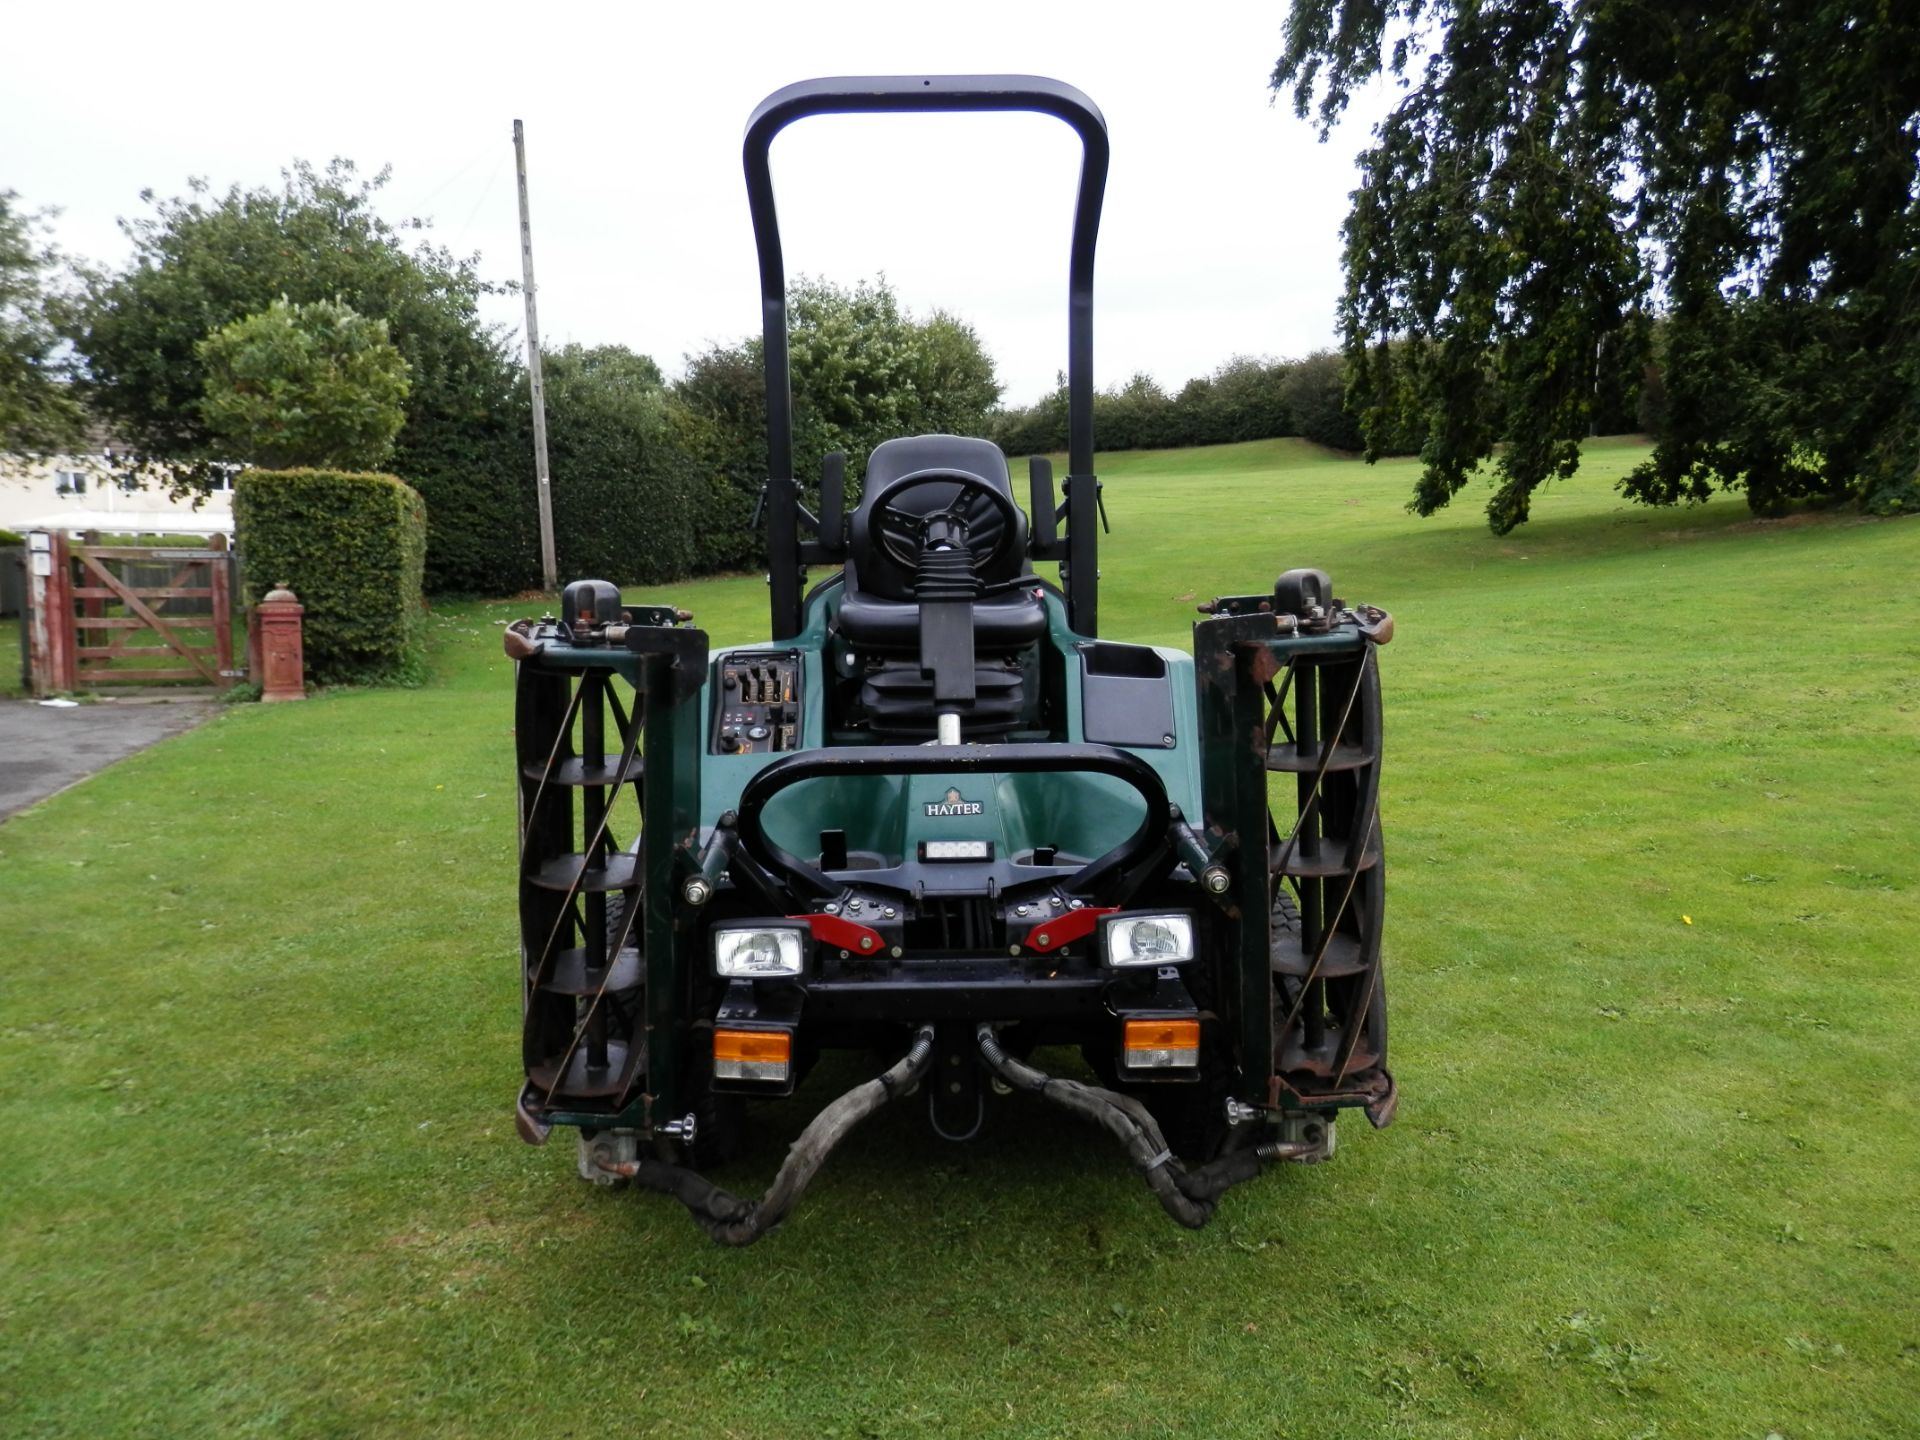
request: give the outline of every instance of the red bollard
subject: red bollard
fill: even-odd
[[[295,594],[282,583],[269,592],[255,607],[256,643],[261,661],[262,700],[268,702],[304,700],[304,666],[302,632],[303,607]]]

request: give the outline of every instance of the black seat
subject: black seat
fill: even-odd
[[[873,649],[911,650],[920,644],[920,616],[911,575],[892,561],[878,542],[871,500],[889,484],[906,475],[925,470],[948,470],[978,478],[1012,500],[1012,491],[1006,459],[998,446],[987,440],[936,434],[888,440],[871,452],[862,488],[863,498],[852,518],[843,600],[839,613],[840,630],[854,643]],[[1039,638],[1046,630],[1045,608],[1029,586],[981,598],[974,606],[975,649],[990,653],[1017,650]],[[979,576],[989,586],[1014,579],[1028,570],[1026,518],[1016,505],[1014,538]],[[901,508],[926,515],[949,505],[959,487],[933,481],[902,496]],[[976,496],[967,518],[977,548],[986,548],[998,539],[1004,522],[994,508]]]

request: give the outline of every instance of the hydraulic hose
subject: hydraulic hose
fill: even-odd
[[[907,1054],[887,1071],[843,1094],[820,1112],[793,1143],[771,1186],[758,1201],[743,1199],[719,1187],[690,1169],[652,1158],[604,1164],[600,1167],[641,1187],[679,1200],[714,1240],[727,1245],[747,1246],[784,1221],[832,1150],[865,1118],[918,1083],[931,1065],[934,1036],[931,1026],[920,1027]]]
[[[1200,1229],[1212,1218],[1220,1196],[1232,1186],[1256,1176],[1265,1162],[1303,1155],[1309,1147],[1280,1142],[1235,1151],[1209,1163],[1190,1168],[1173,1155],[1156,1120],[1138,1099],[1080,1081],[1052,1076],[1005,1053],[990,1025],[981,1024],[975,1033],[980,1053],[993,1071],[1014,1088],[1028,1091],[1100,1126],[1122,1143],[1130,1160],[1169,1214],[1186,1228]]]

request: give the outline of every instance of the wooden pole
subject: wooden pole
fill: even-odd
[[[544,392],[537,320],[536,289],[533,266],[523,124],[515,118],[513,129],[516,163],[526,319],[526,336],[534,439],[543,585],[548,592],[558,589],[544,405]]]

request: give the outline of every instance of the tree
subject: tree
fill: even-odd
[[[1345,363],[1337,352],[1321,349],[1290,366],[1283,388],[1288,412],[1300,435],[1318,444],[1343,451],[1360,451],[1365,443],[1359,425],[1346,405]]]
[[[405,417],[403,406],[409,390],[408,365],[389,340],[385,321],[367,318],[337,300],[297,305],[282,297],[266,309],[215,331],[197,345],[195,354],[207,369],[200,414],[211,432],[225,442],[231,458],[274,469],[302,467],[371,471],[387,460]]]
[[[699,560],[698,534],[704,523],[715,474],[691,453],[679,408],[664,388],[660,370],[650,358],[617,345],[590,347],[571,345],[542,354],[557,551],[570,574],[604,576],[620,583],[654,584],[686,577]]]
[[[56,248],[41,241],[47,215],[20,210],[16,192],[0,189],[0,451],[60,452],[77,446],[85,430],[86,414],[75,395],[60,336],[51,315],[61,298],[66,267]]]
[[[1425,441],[1413,509],[1435,512],[1499,446],[1489,523],[1501,534],[1527,519],[1531,494],[1544,480],[1573,474],[1598,401],[1609,414],[1624,414],[1647,358],[1652,315],[1662,314],[1666,425],[1653,456],[1624,481],[1626,494],[1651,504],[1705,499],[1716,486],[1740,490],[1764,514],[1796,498],[1855,499],[1885,511],[1920,502],[1920,203],[1913,183],[1920,151],[1920,7],[1826,0],[1408,0],[1293,0],[1272,83],[1327,132],[1358,84],[1389,70],[1406,92],[1361,156],[1362,179],[1344,229],[1346,280],[1339,320],[1371,454],[1413,415]]]
[[[796,477],[804,485],[816,482],[824,455],[837,450],[847,452],[849,496],[856,495],[868,451],[892,436],[936,432],[982,435],[1000,390],[991,361],[971,326],[941,311],[919,320],[903,310],[884,279],[847,288],[801,276],[790,289],[788,312]],[[745,525],[767,468],[762,340],[757,337],[688,358],[687,375],[674,391],[704,433],[701,452],[707,464],[731,480],[731,498],[715,507],[713,533],[703,538],[706,564],[724,566],[749,564],[759,545]]]
[[[363,181],[350,161],[336,159],[323,171],[296,161],[277,188],[213,190],[205,180],[191,180],[187,196],[163,200],[142,192],[150,213],[121,223],[134,251],[125,267],[92,282],[72,333],[87,361],[94,404],[142,458],[169,461],[183,488],[210,478],[205,461],[221,458],[201,407],[207,373],[197,347],[210,331],[264,310],[282,296],[299,305],[336,299],[364,316],[381,318],[409,368],[411,389],[390,467],[427,499],[430,521],[428,589],[510,593],[538,579],[537,525],[530,454],[515,389],[520,375],[500,335],[478,319],[478,299],[496,288],[479,278],[475,263],[427,241],[427,221],[388,222],[375,209],[388,172]]]

